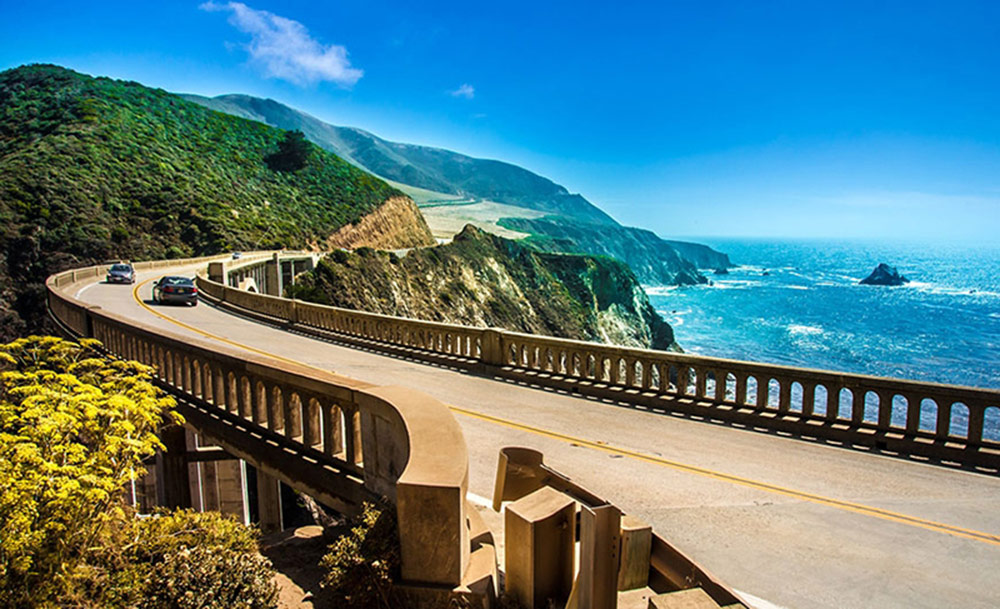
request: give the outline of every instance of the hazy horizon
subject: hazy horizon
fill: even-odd
[[[210,95],[238,93],[271,98],[331,123],[362,128],[386,139],[438,147],[517,164],[584,195],[623,224],[644,227],[666,237],[853,238],[997,243],[1000,218],[1000,37],[1000,3],[930,4],[719,3],[712,6],[631,2],[616,8],[597,4],[557,3],[470,7],[441,2],[415,6],[395,2],[324,6],[304,2],[200,3],[143,6],[116,1],[88,7],[58,1],[42,5],[9,5],[0,28],[0,70],[28,63],[55,63],[89,74],[134,80],[171,91]]]

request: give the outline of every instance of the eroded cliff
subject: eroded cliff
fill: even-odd
[[[337,251],[325,258],[315,270],[299,278],[298,283],[290,292],[295,297],[336,306],[393,315],[476,326],[497,327],[515,331],[657,349],[676,348],[672,330],[652,308],[632,271],[623,263],[608,258],[540,253],[519,243],[492,235],[469,225],[449,244],[413,250],[404,256],[363,248],[355,252]]]
[[[375,210],[359,219],[356,223],[343,226],[327,239],[327,249],[368,247],[386,249],[399,249],[433,245],[435,241],[422,215],[411,198],[404,196],[396,196],[388,199]]]

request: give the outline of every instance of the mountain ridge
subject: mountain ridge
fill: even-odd
[[[546,222],[534,222],[537,212],[529,218],[522,217],[481,219],[475,224],[490,231],[505,227],[508,220],[533,236],[526,243],[543,251],[613,256],[627,260],[641,281],[652,284],[695,284],[707,281],[698,268],[727,268],[732,266],[727,256],[701,244],[665,240],[647,230],[623,226],[580,195],[570,193],[566,188],[530,171],[502,161],[479,159],[444,149],[387,141],[362,129],[336,126],[274,100],[239,94],[227,94],[214,97],[184,95],[187,99],[222,112],[227,112],[283,128],[300,130],[313,142],[340,155],[356,165],[397,184],[401,188],[432,191],[445,196],[472,197],[471,203],[490,201],[543,213],[547,216]],[[464,180],[474,172],[486,175],[477,182],[454,183],[449,178],[457,174]],[[593,233],[580,239],[566,239],[567,231],[582,234]],[[626,247],[640,242],[639,251],[626,254]],[[600,243],[602,236],[614,245],[610,247]],[[474,218],[462,216],[461,225]],[[494,182],[507,180],[502,187]]]

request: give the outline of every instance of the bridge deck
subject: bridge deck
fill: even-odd
[[[425,392],[453,406],[470,448],[470,491],[484,497],[491,494],[498,450],[507,445],[531,446],[544,452],[548,463],[653,524],[656,530],[736,589],[786,607],[1000,607],[1000,589],[994,580],[1000,561],[1000,478],[950,469],[634,409],[533,388],[341,346],[254,323],[208,306],[177,308],[148,305],[149,280],[166,272],[140,274],[136,300],[129,287],[98,284],[82,286],[80,299],[176,332],[212,339],[374,383],[404,385]]]

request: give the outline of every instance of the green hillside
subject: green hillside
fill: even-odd
[[[211,108],[285,129],[301,130],[310,140],[381,177],[415,187],[446,194],[505,203],[603,225],[615,225],[615,221],[580,195],[569,193],[566,188],[518,166],[501,161],[475,158],[444,149],[387,141],[361,129],[331,125],[273,100],[233,94],[210,98],[188,94],[183,97]]]
[[[267,161],[278,149],[285,132],[266,125],[213,111],[172,94],[136,83],[89,77],[57,66],[33,65],[0,72],[0,334],[7,338],[40,327],[42,283],[49,273],[71,266],[114,258],[178,257],[257,247],[303,247],[322,242],[339,227],[354,222],[400,192],[374,176],[309,143],[301,169],[277,171]]]

